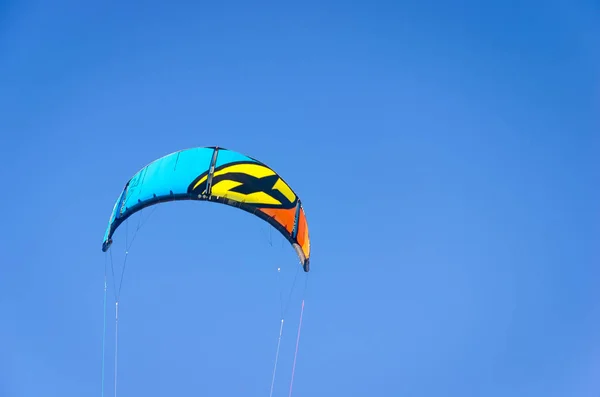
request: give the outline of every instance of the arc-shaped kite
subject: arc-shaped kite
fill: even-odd
[[[285,181],[273,170],[263,163],[246,155],[220,147],[198,147],[175,152],[153,161],[137,173],[128,181],[115,204],[105,234],[102,246],[102,251],[107,251],[112,243],[112,236],[121,223],[134,213],[146,207],[167,201],[188,200],[196,200],[216,202],[239,208],[260,217],[278,230],[291,244],[295,250],[305,271],[309,272],[310,254],[310,241],[306,216],[300,199]]]

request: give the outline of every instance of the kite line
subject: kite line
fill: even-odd
[[[102,347],[102,377],[101,396],[104,397],[105,372],[105,353],[106,319],[106,312],[107,290],[107,260],[108,262],[107,254],[105,254],[104,277],[104,283],[103,306],[103,324]]]
[[[301,307],[300,318],[298,327],[295,351],[293,363],[292,372],[288,397],[292,396],[294,378],[297,358],[301,331],[305,301],[304,296],[302,300]],[[304,290],[302,295],[305,296],[306,291],[308,283],[308,273],[305,279],[305,283]]]

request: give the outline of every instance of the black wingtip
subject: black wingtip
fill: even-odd
[[[303,265],[304,272],[309,272],[310,268],[310,259],[306,259]]]

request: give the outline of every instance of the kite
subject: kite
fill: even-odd
[[[250,213],[266,221],[283,235],[293,247],[305,272],[310,272],[310,241],[306,217],[300,198],[278,173],[258,160],[234,151],[216,147],[196,147],[175,152],[155,160],[135,174],[126,184],[115,204],[103,240],[102,251],[106,252],[113,242],[112,237],[119,226],[133,214],[149,206],[170,201],[195,200],[219,203],[235,207]]]

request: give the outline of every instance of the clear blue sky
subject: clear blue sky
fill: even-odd
[[[100,246],[113,203],[127,179],[153,159],[186,147],[219,145],[257,157],[280,172],[302,197],[309,220],[313,253],[293,396],[462,397],[597,397],[600,392],[599,206],[600,158],[600,7],[593,0],[460,2],[283,2],[145,3],[0,1],[0,144],[4,228],[1,233],[0,397],[100,397],[104,253]],[[268,396],[279,325],[278,265],[282,268],[284,288],[290,288],[298,264],[292,249],[273,233],[271,247],[266,223],[234,209],[206,203],[171,203],[159,207],[137,236],[129,258],[121,295],[118,396]],[[287,396],[302,292],[300,281],[290,301],[274,396]],[[114,292],[109,278],[106,396],[113,396]],[[125,234],[118,232],[114,248],[115,270],[120,271]]]

